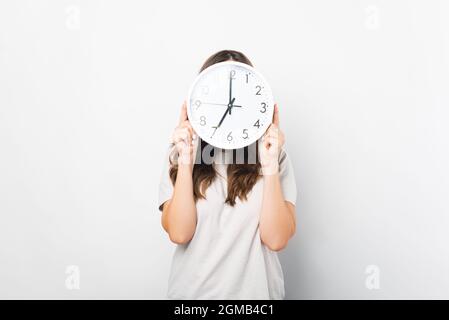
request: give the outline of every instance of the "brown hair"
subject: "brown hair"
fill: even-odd
[[[249,163],[249,151],[247,146],[243,149],[244,158],[244,162],[240,164],[232,163],[228,165],[227,170],[228,183],[227,198],[224,202],[234,207],[237,197],[241,200],[246,200],[249,193],[260,177],[260,169],[261,167],[258,156],[258,146],[256,141],[255,143],[256,159],[255,163]],[[216,177],[216,171],[212,164],[203,163],[201,159],[201,163],[195,163],[193,170],[193,188],[195,201],[201,198],[205,200],[205,193],[207,189],[212,183]],[[223,50],[214,54],[207,59],[201,68],[200,72],[214,64],[230,60],[252,65],[249,59],[241,52],[230,50]],[[172,162],[169,173],[171,180],[174,186],[177,176],[177,165]],[[202,155],[204,148],[208,146],[207,142],[201,140],[198,152]],[[237,159],[237,152],[233,149],[233,159]],[[211,155],[213,157],[213,148]]]

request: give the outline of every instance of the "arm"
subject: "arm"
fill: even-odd
[[[279,157],[280,151],[285,140],[282,132],[279,128],[279,116],[277,104],[275,106],[273,121],[263,138],[259,150],[260,159],[262,167],[263,181],[264,184],[261,214],[259,225],[260,236],[263,243],[270,249],[274,251],[278,251],[286,247],[289,240],[294,234],[296,230],[296,219],[295,206],[291,203],[285,200],[282,191],[279,172]]]
[[[164,203],[161,220],[162,225],[168,234],[172,242],[179,244],[185,244],[191,240],[196,229],[197,217],[196,207],[193,194],[193,182],[192,175],[196,149],[198,140],[187,118],[186,107],[184,103],[181,113],[180,122],[173,135],[172,139],[176,146],[176,150],[178,153],[178,170],[172,198]]]
[[[282,193],[279,173],[269,175],[264,175],[264,181],[262,209],[259,227],[262,242],[270,249],[274,251],[278,251],[286,247],[288,241],[294,234],[296,230],[296,220],[295,207],[292,203],[285,201]]]

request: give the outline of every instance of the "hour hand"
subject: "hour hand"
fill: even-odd
[[[216,131],[221,125],[228,114],[228,113],[231,114],[231,112],[230,112],[233,106],[233,104],[235,100],[235,98],[233,98],[227,108],[219,122],[217,126],[215,126],[211,127],[215,129],[211,137],[215,134]]]

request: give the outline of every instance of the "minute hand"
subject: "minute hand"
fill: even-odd
[[[233,79],[232,72],[231,70],[230,75],[229,91],[229,105],[232,105],[232,81]]]

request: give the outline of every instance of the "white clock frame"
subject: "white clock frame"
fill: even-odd
[[[196,78],[190,87],[187,99],[187,114],[193,128],[198,135],[202,139],[212,146],[223,149],[237,149],[245,147],[257,141],[265,133],[272,121],[274,109],[274,100],[271,88],[261,73],[249,65],[234,61],[227,61],[214,64],[202,71]],[[194,106],[194,102],[199,100],[192,96],[197,86],[204,77],[220,68],[228,68],[230,65],[240,69],[245,69],[249,75],[256,77],[261,88],[263,88],[264,94],[261,95],[266,103],[266,111],[263,116],[264,119],[256,131],[252,130],[252,135],[246,139],[239,138],[239,142],[230,143],[233,141],[214,139],[208,136],[210,135],[205,133],[205,129],[201,126],[196,118],[192,109]],[[260,113],[260,104],[253,106],[255,115]],[[217,109],[219,113],[227,110],[223,105],[223,108]],[[255,90],[253,88],[248,87],[248,90]],[[223,137],[222,133],[219,134]],[[249,106],[243,106],[247,108]]]

